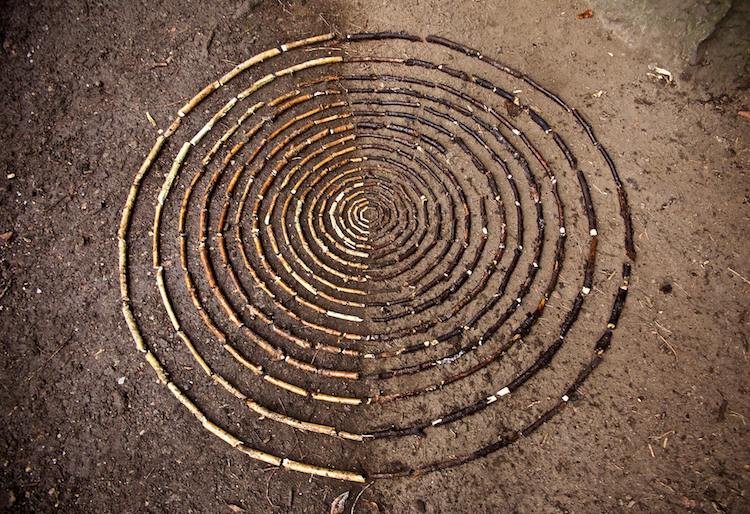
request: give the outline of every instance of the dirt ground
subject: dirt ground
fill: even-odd
[[[591,6],[585,2],[373,1],[218,1],[208,4],[176,0],[168,2],[2,2],[0,9],[0,88],[4,101],[0,109],[0,234],[10,234],[0,240],[0,410],[0,510],[11,512],[232,512],[230,504],[249,512],[328,512],[332,499],[348,489],[354,498],[361,487],[286,471],[268,471],[208,435],[155,380],[134,348],[120,311],[116,234],[121,209],[134,173],[155,137],[146,110],[164,127],[181,103],[236,62],[281,42],[326,31],[403,30],[422,35],[437,34],[466,43],[526,71],[583,110],[614,157],[628,188],[639,255],[628,303],[612,348],[571,415],[544,427],[546,435],[464,466],[415,478],[374,482],[361,496],[384,512],[750,512],[750,244],[748,238],[750,211],[750,121],[737,113],[750,110],[750,7],[737,1],[714,34],[700,46],[697,63],[683,66],[649,47],[625,44],[596,14],[585,20],[575,16]],[[673,87],[648,76],[650,63],[675,69]]]

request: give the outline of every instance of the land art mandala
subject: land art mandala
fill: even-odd
[[[137,348],[175,398],[210,432],[249,457],[275,467],[355,482],[413,475],[457,466],[490,455],[531,436],[575,400],[609,347],[625,301],[635,252],[628,201],[614,162],[582,114],[532,78],[477,51],[441,37],[390,32],[314,36],[266,50],[233,67],[180,108],[172,124],[159,135],[132,183],[118,232],[122,311]],[[550,425],[562,426],[576,415],[570,410]],[[258,426],[272,435],[258,437]]]

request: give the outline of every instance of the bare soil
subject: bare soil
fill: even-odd
[[[232,512],[232,505],[250,512],[328,512],[333,498],[350,489],[349,507],[361,487],[286,471],[266,470],[207,434],[159,384],[134,348],[119,309],[116,231],[122,206],[134,173],[155,137],[146,110],[164,127],[184,100],[244,58],[284,41],[325,31],[404,30],[422,35],[437,34],[466,43],[527,72],[585,112],[614,157],[628,188],[639,255],[627,307],[607,357],[571,411],[543,428],[544,434],[463,467],[410,479],[376,482],[363,493],[356,512],[750,512],[750,318],[749,309],[750,121],[737,113],[750,110],[747,3],[738,2],[698,51],[698,62],[675,71],[674,86],[649,76],[649,64],[671,61],[648,47],[627,45],[594,17],[577,20],[587,2],[367,1],[218,1],[208,4],[176,0],[168,2],[2,2],[0,9],[0,90],[4,101],[0,109],[0,236],[0,280],[0,410],[0,510],[11,512]],[[273,435],[268,425],[246,417],[260,441]]]

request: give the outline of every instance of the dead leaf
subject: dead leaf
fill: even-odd
[[[331,502],[330,514],[343,514],[344,512],[346,502],[349,496],[349,491],[346,491],[334,499],[332,503]]]
[[[0,233],[0,240],[4,241],[5,242],[9,242],[15,233],[12,231],[6,231],[8,232]]]
[[[228,507],[231,512],[236,513],[243,513],[247,512],[245,509],[238,505],[234,504],[227,504]]]
[[[738,114],[741,117],[746,119],[750,119],[750,111],[739,111]]]
[[[368,500],[362,500],[361,504],[363,508],[362,512],[370,514],[380,514],[381,510],[378,504],[372,501]]]
[[[648,68],[653,72],[652,76],[656,77],[659,80],[663,80],[667,83],[673,85],[674,83],[673,75],[670,71],[660,67],[655,64],[649,64]]]
[[[520,115],[522,111],[522,108],[514,103],[507,100],[505,100],[505,106],[509,116],[513,118],[514,118]]]
[[[593,17],[593,13],[594,14],[592,9],[588,9],[576,15],[576,18],[580,20],[585,19],[587,19]]]
[[[687,497],[683,496],[682,501],[682,505],[687,509],[692,510],[690,509],[695,509],[697,506],[697,502],[694,500]]]

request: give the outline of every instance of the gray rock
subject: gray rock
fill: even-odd
[[[726,15],[732,4],[732,0],[591,0],[594,15],[603,23],[604,27],[631,46],[646,49],[653,53],[653,61],[660,61],[664,65],[675,66],[678,73],[690,64],[695,64],[697,51],[700,44],[713,33],[719,23]]]

